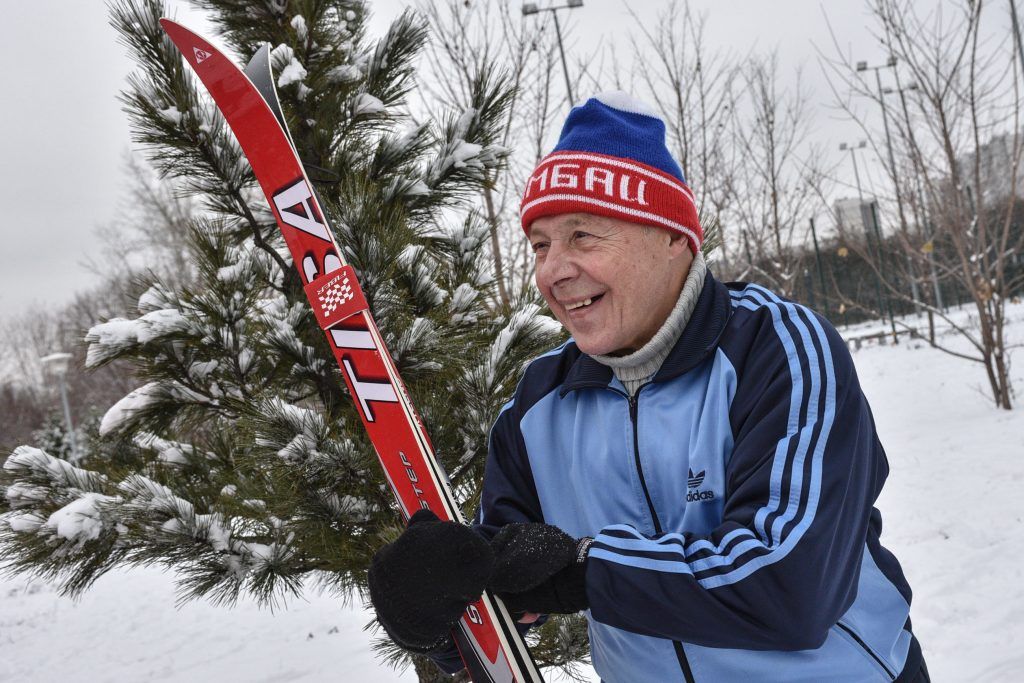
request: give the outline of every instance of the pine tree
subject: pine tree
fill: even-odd
[[[59,458],[69,461],[73,460],[71,441],[62,413],[55,411],[48,414],[39,428],[32,433],[32,440],[38,447]]]
[[[98,322],[85,336],[90,368],[118,361],[131,365],[139,386],[105,412],[87,459],[75,466],[45,448],[21,445],[8,457],[0,484],[12,511],[0,516],[1,567],[8,573],[29,573],[56,582],[69,594],[79,594],[111,568],[156,564],[176,571],[181,598],[230,603],[244,592],[272,605],[313,588],[348,599],[365,596],[366,567],[375,549],[402,531],[397,509],[323,335],[312,316],[278,229],[236,141],[157,23],[164,10],[156,0],[124,0],[111,7],[111,21],[139,66],[122,97],[135,136],[160,176],[181,184],[203,208],[188,227],[189,276],[135,282],[139,316]],[[465,103],[449,102],[441,120],[412,122],[406,101],[415,93],[415,56],[427,38],[424,25],[413,13],[402,14],[376,42],[365,35],[366,4],[359,0],[302,0],[286,3],[207,0],[197,3],[210,14],[222,41],[243,61],[268,41],[284,112],[347,260],[355,267],[379,326],[469,517],[477,505],[490,424],[512,393],[524,362],[556,343],[560,329],[529,296],[497,309],[486,247],[489,232],[473,203],[506,154],[497,133],[513,92],[509,81],[482,62]],[[576,630],[567,636],[566,619],[548,623],[536,651],[541,664],[570,665],[587,651]],[[395,661],[409,661],[379,638],[377,644]],[[435,675],[417,661],[423,680]]]

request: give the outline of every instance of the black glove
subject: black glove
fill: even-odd
[[[585,585],[586,558],[593,538],[573,539],[555,526],[537,523],[505,525],[492,539],[491,546],[494,556],[494,570],[487,587],[499,594],[512,614],[531,612],[544,614],[559,613],[573,613],[589,608]]]
[[[370,597],[380,623],[394,642],[407,650],[423,654],[443,649],[450,644],[450,632],[467,606],[482,594],[493,565],[493,554],[486,540],[467,526],[453,522],[443,522],[429,510],[419,510],[410,518],[408,528],[396,541],[381,548],[373,557],[368,576]]]

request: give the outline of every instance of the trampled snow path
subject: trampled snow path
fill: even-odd
[[[885,521],[883,541],[901,560],[915,593],[912,617],[935,681],[981,681],[1013,683],[1024,680],[1024,456],[1024,395],[1012,414],[996,410],[982,393],[985,385],[982,368],[930,349],[919,341],[897,346],[871,346],[854,353],[857,367],[890,460],[891,474],[879,504]],[[362,628],[369,618],[364,611],[342,607],[333,599],[315,596],[272,614],[245,601],[231,611],[196,602],[175,610],[172,577],[153,570],[107,575],[76,604],[58,597],[50,587],[21,580],[0,581],[0,681],[240,681],[287,682],[416,680],[410,671],[401,675],[376,663]],[[1012,306],[1013,338],[1024,341],[1024,305]],[[1024,373],[1017,369],[1017,386],[1024,389]]]

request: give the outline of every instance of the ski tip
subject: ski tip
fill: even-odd
[[[160,18],[161,26],[170,39],[178,48],[192,67],[196,68],[207,60],[221,53],[207,40],[186,27],[172,20],[165,18]]]
[[[166,18],[162,18],[158,21],[165,32],[176,44],[181,37],[189,35],[195,35],[189,29],[173,20]]]

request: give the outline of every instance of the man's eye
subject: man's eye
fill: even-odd
[[[595,236],[589,233],[582,231],[575,231],[572,237],[573,241],[577,241],[584,240]]]
[[[535,254],[540,253],[548,247],[548,242],[536,242],[531,245],[532,249]]]

